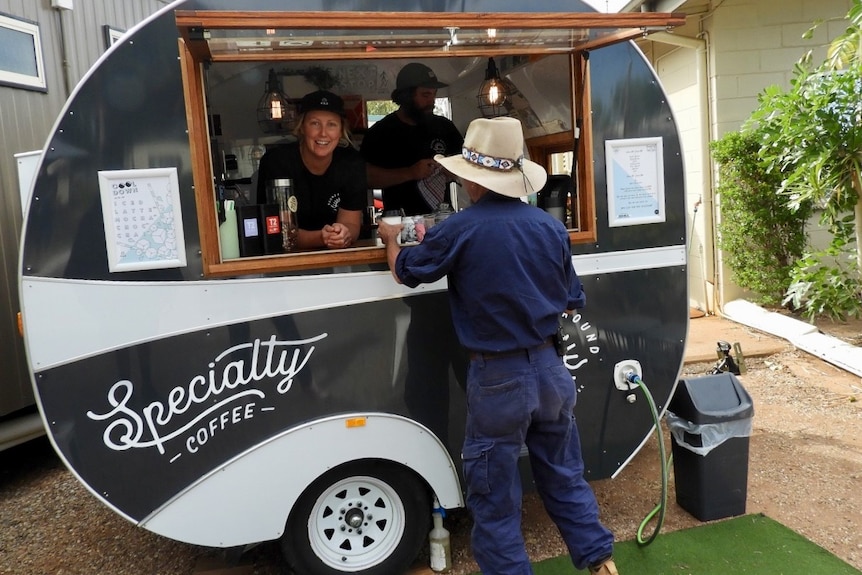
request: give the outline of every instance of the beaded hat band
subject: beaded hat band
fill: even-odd
[[[522,156],[515,160],[507,158],[499,158],[485,154],[463,146],[462,151],[462,157],[469,162],[485,168],[509,171],[515,167],[522,168],[524,157]]]
[[[442,165],[449,173],[462,180],[470,181],[494,193],[511,197],[522,197],[539,191],[546,184],[547,174],[545,168],[526,158],[524,137],[522,125],[517,119],[508,117],[479,118],[472,121],[466,132],[460,153],[446,157],[438,154],[434,159]]]

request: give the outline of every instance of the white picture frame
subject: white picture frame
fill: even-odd
[[[119,272],[186,267],[187,262],[177,172],[176,168],[143,169],[98,171],[98,177],[109,268],[109,272]]]
[[[39,24],[4,14],[0,14],[0,42],[9,53],[5,66],[0,67],[0,85],[6,85],[39,91],[47,93],[47,85]]]
[[[606,170],[608,205],[608,227],[621,227],[666,222],[663,146],[662,137],[628,139],[610,140],[605,141]]]
[[[114,44],[121,40],[126,31],[107,24],[103,26],[103,31],[105,47],[106,49],[111,47]]]

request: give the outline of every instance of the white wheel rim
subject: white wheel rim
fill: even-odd
[[[364,476],[356,476],[343,479],[327,488],[318,498],[312,509],[308,524],[309,542],[314,553],[328,566],[341,571],[352,572],[370,568],[382,562],[392,554],[402,539],[405,529],[405,515],[403,503],[395,490],[379,478]]]

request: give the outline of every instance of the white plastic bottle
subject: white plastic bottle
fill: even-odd
[[[449,531],[443,527],[442,515],[440,511],[433,511],[432,516],[434,526],[429,535],[430,547],[430,567],[433,571],[443,573],[450,572],[452,565],[450,538]]]
[[[240,257],[237,223],[237,215],[235,209],[234,200],[224,200],[225,221],[219,225],[219,232],[221,257],[222,261]]]

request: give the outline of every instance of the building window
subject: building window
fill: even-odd
[[[125,32],[125,30],[122,30],[109,25],[104,25],[103,28],[104,41],[106,49],[111,47],[115,43],[119,41]]]
[[[0,15],[0,45],[4,47],[0,52],[0,84],[8,85],[41,91],[47,91],[40,33],[37,23],[24,20],[5,15]]]

